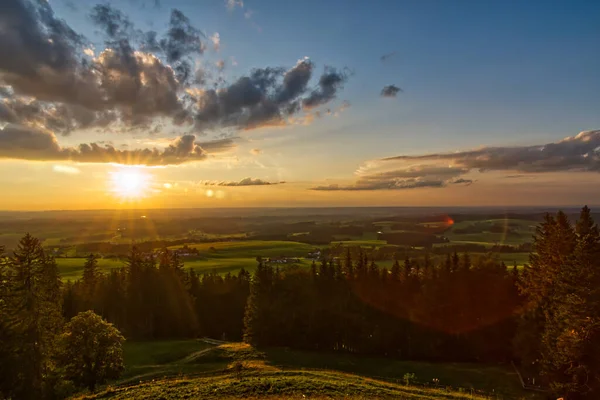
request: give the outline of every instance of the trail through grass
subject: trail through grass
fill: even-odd
[[[126,367],[125,374],[115,385],[137,385],[132,387],[109,389],[91,398],[160,398],[169,399],[192,398],[222,398],[270,396],[275,399],[299,396],[323,396],[329,398],[349,398],[468,399],[466,392],[440,390],[404,385],[402,378],[405,373],[414,373],[419,382],[429,382],[436,377],[443,386],[461,387],[500,393],[507,398],[536,399],[536,395],[523,391],[514,372],[508,366],[458,363],[431,363],[364,357],[341,353],[322,353],[291,350],[282,348],[258,349],[243,343],[226,343],[210,340],[182,340],[174,341],[126,342],[124,352]]]

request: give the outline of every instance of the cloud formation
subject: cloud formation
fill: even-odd
[[[103,48],[76,32],[63,20],[55,16],[49,2],[32,0],[5,0],[0,18],[0,124],[11,124],[27,131],[51,132],[55,141],[57,135],[65,135],[92,128],[115,132],[143,131],[156,133],[154,128],[170,123],[196,134],[223,127],[244,130],[288,124],[293,115],[304,115],[307,109],[326,104],[334,99],[346,80],[348,75],[328,66],[320,77],[314,76],[314,64],[305,57],[291,68],[273,67],[258,68],[230,83],[226,83],[221,73],[214,76],[200,66],[199,57],[203,56],[208,43],[217,51],[221,42],[218,33],[207,38],[180,10],[172,9],[165,32],[142,31],[123,13],[106,2],[92,7],[89,17],[104,41]],[[226,1],[229,8],[244,8],[243,1]],[[4,145],[8,146],[8,133],[3,133]],[[312,80],[316,80],[316,88],[310,90]]]
[[[16,159],[38,161],[71,161],[83,163],[113,163],[129,165],[163,166],[168,165],[176,165],[185,163],[205,160],[212,154],[216,154],[227,151],[235,146],[233,139],[227,139],[205,142],[195,142],[195,135],[184,135],[175,139],[165,147],[161,149],[155,147],[130,150],[121,150],[108,143],[83,143],[75,147],[61,147],[53,132],[9,124],[0,130],[0,159]]]
[[[261,179],[248,177],[238,181],[203,181],[202,184],[209,186],[227,186],[231,187],[244,186],[261,186],[282,184],[286,182],[274,182],[266,181]]]
[[[584,131],[573,137],[567,137],[557,142],[540,145],[513,147],[490,147],[453,153],[438,153],[415,156],[400,156],[383,159],[387,161],[406,162],[412,163],[419,162],[448,162],[465,169],[475,169],[481,171],[513,171],[527,173],[562,172],[570,171],[575,172],[600,172],[600,130]]]
[[[319,79],[318,88],[312,91],[308,97],[303,100],[304,107],[309,108],[314,108],[335,99],[338,90],[341,89],[348,78],[348,73],[336,69],[332,67],[326,67],[324,72]]]
[[[556,142],[540,145],[509,147],[488,147],[452,153],[437,153],[413,156],[404,155],[366,162],[358,169],[356,182],[350,185],[332,185],[316,187],[312,190],[352,191],[361,190],[392,190],[425,187],[445,187],[451,185],[469,186],[476,181],[466,176],[474,171],[484,172],[489,171],[499,171],[535,174],[557,172],[600,172],[600,130],[584,131],[575,136],[566,138]],[[522,174],[506,175],[505,178],[520,178]]]
[[[334,99],[337,92],[347,79],[347,75],[328,67],[319,79],[319,87],[311,92],[307,97],[302,98],[303,94],[307,92],[309,82],[313,74],[314,66],[310,59],[305,58],[298,61],[295,66],[289,69],[271,67],[254,69],[249,76],[243,76],[227,87],[217,90],[212,89],[204,91],[195,99],[198,111],[195,116],[196,128],[200,130],[209,129],[219,126],[224,127],[236,127],[240,129],[253,129],[266,126],[278,126],[285,125],[289,117],[302,112],[303,107],[309,109],[326,103]]]
[[[394,85],[386,85],[381,91],[381,96],[390,98],[392,97],[396,97],[398,93],[402,91],[402,89]]]
[[[398,190],[428,187],[442,187],[448,184],[463,184],[472,183],[455,178],[468,171],[461,168],[430,166],[419,166],[405,169],[400,169],[381,172],[364,173],[358,178],[354,184],[346,185],[333,184],[325,186],[319,186],[312,188],[312,190],[327,191],[357,191],[380,190]]]

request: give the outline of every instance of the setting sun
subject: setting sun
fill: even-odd
[[[125,168],[111,173],[110,183],[111,185],[110,191],[116,196],[123,199],[137,199],[145,197],[148,193],[150,185],[151,177],[149,174],[139,169]]]

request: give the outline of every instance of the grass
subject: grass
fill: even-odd
[[[210,344],[195,340],[182,341],[144,342],[126,342],[124,352],[127,371],[122,379],[93,396],[80,396],[81,399],[144,399],[148,398],[167,399],[199,398],[206,399],[260,398],[281,399],[323,399],[328,398],[363,399],[389,398],[404,399],[484,399],[468,390],[458,391],[404,385],[402,378],[404,373],[413,372],[421,382],[436,376],[443,385],[461,386],[478,389],[503,389],[504,398],[534,398],[521,391],[516,377],[509,369],[499,366],[486,366],[466,364],[438,364],[409,362],[384,359],[358,357],[346,354],[304,352],[281,349],[268,349],[261,351],[242,343]]]
[[[183,259],[186,268],[191,268],[200,274],[214,272],[221,274],[236,273],[243,268],[250,272],[254,271],[257,265],[256,257],[260,256],[266,258],[283,256],[292,257],[303,257],[315,249],[315,246],[297,242],[281,241],[227,241],[207,243],[192,244],[188,247],[199,249],[200,255],[195,259]],[[85,261],[85,258],[56,258],[61,276],[64,280],[75,280],[81,278]],[[123,261],[116,259],[98,259],[99,270],[107,274],[112,268],[120,268],[124,266]],[[309,262],[301,259],[300,266],[310,266]],[[170,249],[177,249],[184,246],[171,246]]]
[[[170,363],[183,358],[195,352],[210,348],[215,346],[199,340],[166,340],[162,341],[125,342],[123,350],[124,361],[126,366],[141,366],[163,364]]]
[[[295,257],[301,257],[314,250],[316,246],[298,242],[288,241],[273,241],[251,240],[249,241],[232,241],[205,243],[188,245],[189,247],[198,249],[202,256],[209,258],[256,258],[257,256],[268,257],[284,256]],[[171,249],[180,248],[184,246],[172,246]]]
[[[76,280],[82,277],[83,270],[86,259],[84,258],[57,258],[56,260],[61,276],[63,280]],[[100,258],[98,261],[98,267],[101,272],[107,273],[114,268],[120,268],[124,266],[124,264],[121,260]]]
[[[223,373],[212,376],[195,378],[180,378],[140,384],[125,388],[109,389],[94,396],[81,397],[88,399],[195,399],[327,399],[337,398],[352,399],[462,399],[485,399],[479,396],[437,389],[428,389],[398,384],[329,371],[254,371],[239,373]]]
[[[387,241],[383,240],[364,240],[361,239],[357,240],[351,240],[335,241],[331,242],[332,245],[336,244],[340,244],[348,246],[361,246],[370,247],[375,246],[375,247],[387,245]]]
[[[489,219],[491,220],[473,221],[463,221],[455,224],[444,234],[452,243],[463,244],[479,244],[489,246],[500,244],[516,245],[531,241],[535,228],[535,223],[529,220],[509,219]],[[474,226],[479,227],[482,232],[474,233],[454,233],[458,229],[470,228]],[[507,232],[491,232],[487,230],[495,226],[504,226]],[[513,235],[509,230],[518,233]]]
[[[175,399],[186,398],[255,398],[267,396],[274,399],[293,398],[340,398],[361,399],[384,398],[415,399],[480,399],[477,395],[471,397],[470,389],[464,392],[429,389],[418,386],[405,386],[402,379],[405,373],[414,373],[418,382],[429,382],[436,377],[443,386],[460,387],[499,393],[505,398],[518,399],[535,399],[535,394],[525,393],[520,387],[515,374],[508,366],[454,363],[432,363],[405,361],[382,358],[360,357],[343,353],[321,353],[274,348],[258,350],[244,343],[225,343],[197,340],[126,342],[124,348],[126,370],[121,379],[112,383],[116,388],[109,388],[90,398],[136,399],[149,398]]]

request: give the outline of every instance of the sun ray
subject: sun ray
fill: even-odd
[[[148,196],[150,193],[152,176],[142,168],[134,167],[123,167],[116,171],[110,173],[110,192],[116,197],[122,200],[138,200]]]

